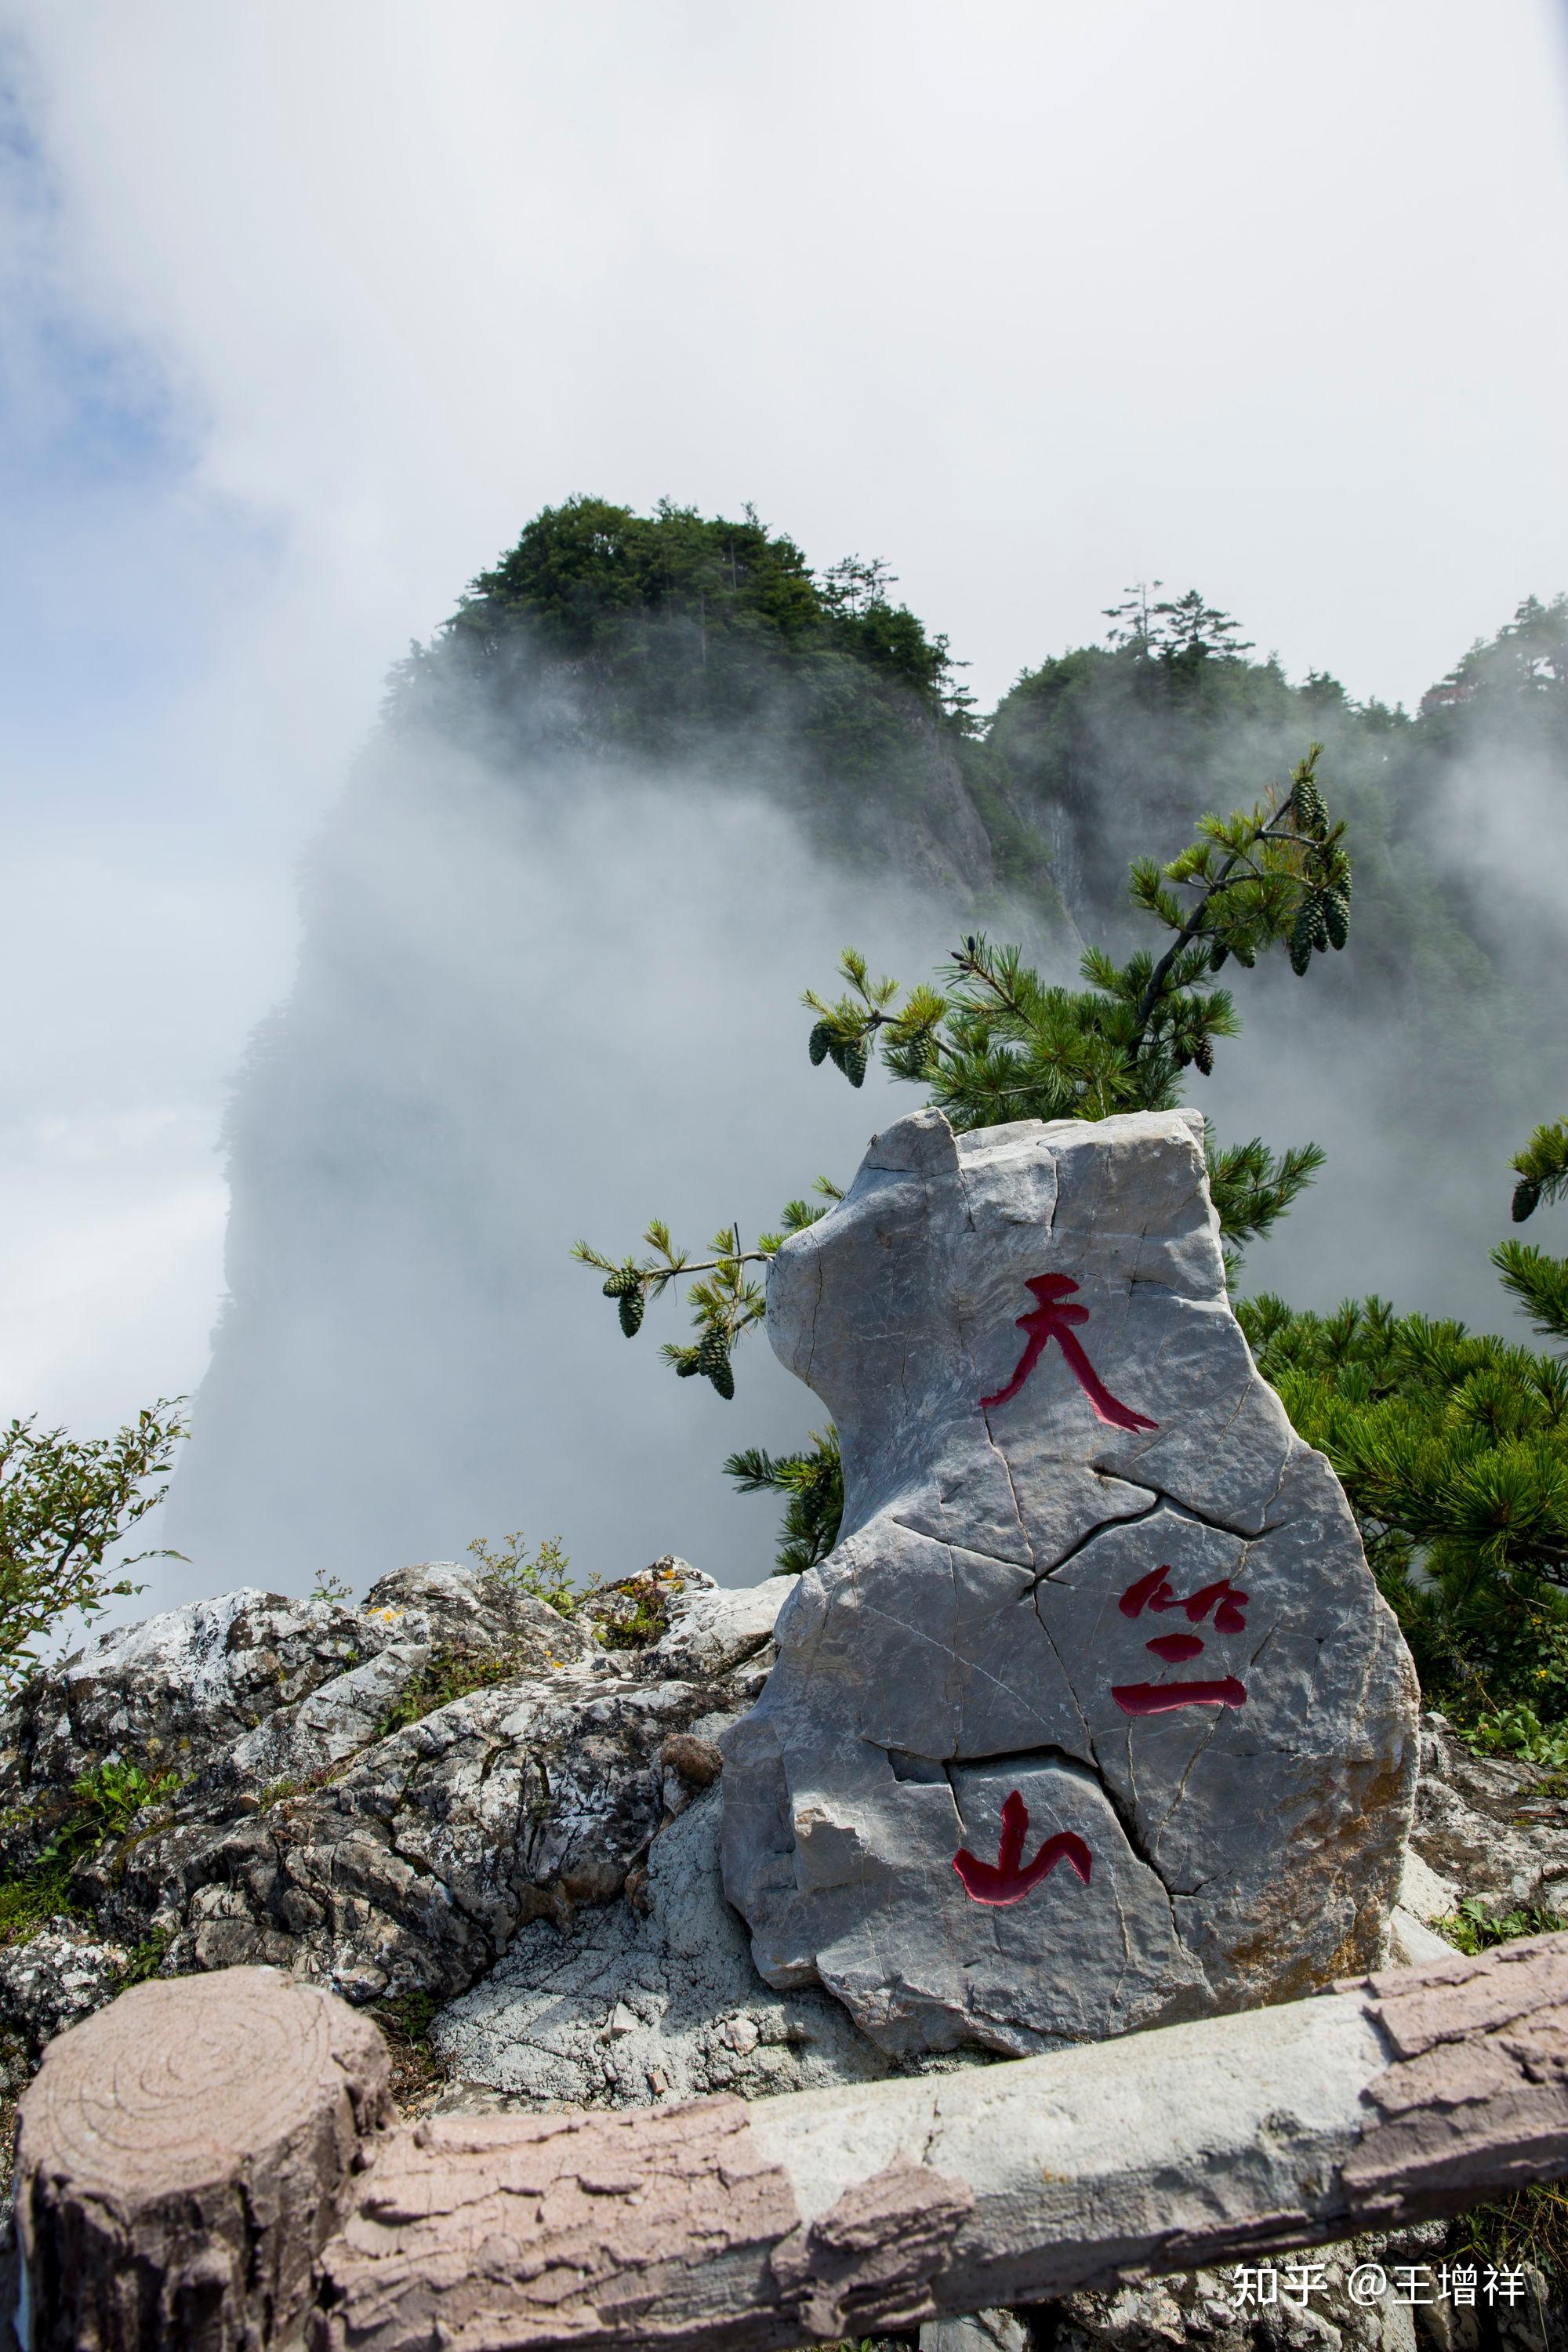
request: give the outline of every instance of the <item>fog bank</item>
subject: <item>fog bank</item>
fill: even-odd
[[[355,1581],[516,1528],[561,1535],[578,1571],[620,1576],[674,1549],[728,1582],[748,1581],[772,1566],[773,1506],[733,1495],[717,1473],[722,1454],[748,1442],[778,1444],[826,1417],[754,1334],[737,1355],[737,1401],[675,1377],[656,1351],[688,1332],[686,1314],[668,1299],[628,1344],[594,1276],[567,1256],[579,1234],[618,1255],[657,1213],[696,1255],[731,1219],[752,1239],[820,1170],[846,1181],[885,1110],[889,1089],[876,1072],[859,1094],[806,1060],[800,989],[827,983],[845,940],[868,940],[912,977],[948,944],[942,917],[900,892],[828,873],[776,808],[711,786],[564,767],[517,781],[468,756],[384,749],[345,799],[308,868],[306,944],[293,996],[258,1034],[232,1112],[228,1296],[169,1514],[171,1537],[190,1563],[159,1572],[159,1593],[210,1591],[247,1580],[299,1591],[322,1573]]]

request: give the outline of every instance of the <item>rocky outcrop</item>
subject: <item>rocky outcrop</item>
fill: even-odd
[[[1562,1775],[1547,1775],[1506,1756],[1484,1757],[1467,1748],[1443,1716],[1431,1712],[1423,1718],[1421,1773],[1410,1845],[1422,1862],[1456,1894],[1479,1902],[1493,1913],[1536,1906],[1568,1916],[1568,1813],[1560,1785]]]
[[[417,1996],[442,2073],[489,2097],[619,2105],[728,2087],[749,2096],[933,2063],[879,2049],[821,1990],[766,1984],[720,1883],[721,1741],[755,1697],[774,1655],[770,1631],[789,1583],[726,1591],[682,1563],[664,1561],[569,1616],[440,1562],[385,1578],[361,1609],[249,1591],[163,1613],[41,1675],[0,1722],[0,1839],[12,1887],[40,1878],[58,1891],[58,1915],[0,1947],[0,2035],[24,2074],[47,2040],[135,1977],[267,1958],[367,2001]],[[1430,1956],[1432,1921],[1470,1894],[1499,1908],[1563,1906],[1568,1894],[1568,1810],[1544,1776],[1510,1759],[1477,1758],[1436,1715],[1423,1726],[1423,1777],[1389,1951],[1398,1959]],[[92,1808],[118,1788],[121,1811],[107,1823]],[[69,1872],[48,1872],[61,1844],[78,1856]],[[636,1623],[643,1647],[608,1647]]]
[[[0,1773],[6,1872],[23,1883],[100,1810],[119,1808],[110,1835],[87,1839],[68,1885],[70,1904],[94,1919],[100,1946],[166,1973],[263,1960],[314,1976],[353,1999],[451,1998],[489,1969],[529,1919],[569,1928],[578,1906],[616,1898],[684,1789],[719,1763],[703,1730],[721,1727],[755,1692],[768,1642],[774,1596],[727,1595],[684,1564],[668,1560],[566,1618],[541,1600],[443,1564],[400,1571],[374,1587],[363,1610],[248,1591],[166,1612],[39,1676],[5,1722]],[[12,2001],[14,2028],[39,2012],[19,1956],[0,1964],[0,2002]],[[648,1639],[620,1648],[629,1622]],[[112,1990],[112,1962],[96,1969]]]
[[[719,1855],[721,1740],[753,1700],[774,1656],[770,1634],[785,1581],[735,1593],[671,1559],[563,1617],[531,1596],[496,1588],[447,1563],[398,1572],[357,1609],[252,1591],[167,1612],[48,1671],[0,1722],[0,1832],[14,1887],[65,1844],[79,1853],[55,1920],[0,1948],[0,2096],[19,2092],[50,2036],[100,2007],[130,1979],[264,1955],[368,2002],[418,2045],[403,2089],[438,2112],[644,2105],[710,2091],[756,2096],[987,2062],[982,2051],[896,2056],[858,2030],[840,2001],[816,1987],[770,1987],[753,1967],[745,1925],[723,1900]],[[1476,1893],[1500,1907],[1559,1900],[1568,1866],[1568,1810],[1545,1774],[1467,1751],[1440,1717],[1427,1717],[1415,1824],[1390,1941],[1393,1958],[1426,1958],[1430,1920]],[[1178,2346],[1408,2352],[1412,2314],[1391,2292],[1363,2308],[1342,2291],[1352,2250],[1329,2251],[1326,2290],[1306,2309],[1236,2310],[1230,2276],[1200,2273],[988,2322],[1005,2352],[1053,2341],[1062,2352],[1151,2352]],[[1531,2306],[1500,2315],[1496,2334],[1528,2348]],[[977,2352],[959,2322],[943,2322],[945,2352]],[[109,1830],[91,1811],[118,1787],[121,1812]]]
[[[777,1992],[763,1983],[752,1963],[745,1927],[723,1899],[718,1856],[719,1794],[712,1788],[694,1797],[655,1841],[637,1905],[616,1905],[577,1934],[565,1937],[543,1919],[521,1928],[505,1956],[483,1980],[445,2010],[433,2031],[440,2063],[456,2080],[510,2095],[519,2104],[635,2105],[726,2090],[748,2098],[879,2077],[890,2070],[886,2056],[855,2029],[840,2005],[819,1990]]]
[[[1297,1995],[1375,1960],[1398,1887],[1417,1761],[1415,1672],[1329,1464],[1298,1440],[1230,1313],[1197,1114],[1175,1112],[953,1131],[930,1109],[876,1138],[843,1203],[784,1245],[770,1270],[767,1326],[777,1354],[826,1402],[840,1433],[847,1501],[837,1549],[800,1580],[777,1624],[780,1662],[755,1709],[725,1739],[724,1885],[751,1925],[758,1969],[776,1988],[826,1985],[883,2048],[905,2054],[977,2042],[1014,2054]]]

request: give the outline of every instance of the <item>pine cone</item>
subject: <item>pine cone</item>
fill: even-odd
[[[1313,781],[1309,777],[1303,777],[1295,785],[1292,794],[1292,805],[1298,829],[1320,841],[1328,830],[1328,819],[1326,808]]]
[[[1324,892],[1322,902],[1325,921],[1329,941],[1335,950],[1342,950],[1347,941],[1350,918],[1349,900],[1343,892],[1336,887]]]
[[[868,1054],[864,1037],[858,1037],[845,1046],[840,1065],[852,1087],[858,1088],[863,1085],[868,1066]]]
[[[1230,953],[1230,950],[1223,940],[1216,940],[1212,943],[1210,950],[1210,971],[1216,973],[1222,970]]]
[[[640,1286],[619,1296],[618,1307],[619,1321],[624,1334],[629,1339],[636,1337],[643,1320],[646,1300]]]
[[[1514,1223],[1522,1223],[1530,1217],[1539,1203],[1542,1188],[1539,1181],[1522,1177],[1516,1185],[1512,1195],[1511,1218]]]
[[[602,1286],[604,1297],[619,1299],[635,1288],[640,1288],[638,1276],[633,1269],[620,1268],[613,1271]]]
[[[811,1064],[815,1066],[820,1065],[826,1056],[830,1049],[832,1033],[828,1024],[826,1020],[817,1022],[811,1031],[808,1042],[808,1052]]]
[[[728,1348],[724,1335],[717,1327],[710,1326],[697,1348],[695,1369],[707,1377],[719,1394],[727,1400],[733,1399],[734,1384]]]
[[[1198,1039],[1194,1048],[1193,1060],[1202,1074],[1207,1076],[1213,1074],[1214,1061],[1212,1043],[1205,1034]]]
[[[1289,955],[1292,970],[1300,976],[1303,976],[1309,968],[1317,940],[1317,932],[1322,919],[1312,896],[1307,894],[1301,900],[1289,942]]]

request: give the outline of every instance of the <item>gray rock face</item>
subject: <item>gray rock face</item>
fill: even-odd
[[[1511,1757],[1482,1757],[1464,1746],[1442,1715],[1428,1712],[1422,1723],[1422,1768],[1411,1840],[1413,1849],[1431,1870],[1465,1895],[1500,1913],[1521,1906],[1541,1906],[1568,1916],[1568,1817],[1561,1798],[1550,1793],[1550,1776]]]
[[[776,1626],[781,1659],[758,1706],[725,1738],[723,1879],[770,1984],[827,1987],[884,2048],[902,2053],[972,2042],[1016,2053],[1297,1994],[1373,1959],[1397,1889],[1417,1763],[1415,1677],[1330,1467],[1297,1439],[1229,1312],[1196,1113],[1129,1115],[1095,1124],[1026,1122],[955,1137],[940,1112],[922,1111],[875,1139],[844,1203],[783,1247],[770,1273],[768,1326],[777,1354],[832,1410],[843,1447],[847,1499],[839,1549],[799,1582]]]
[[[888,2059],[856,2031],[839,2005],[820,1991],[776,1992],[761,1984],[751,1959],[745,1929],[723,1898],[718,1861],[719,1795],[711,1790],[684,1807],[652,1844],[640,1914],[624,1904],[587,1916],[570,1933],[543,1919],[522,1928],[489,1977],[443,2011],[433,2035],[438,2058],[454,2075],[536,2103],[628,2105],[722,2091],[751,2097],[878,2078],[889,2072]]]
[[[25,1943],[0,1949],[0,2038],[14,2036],[22,2042],[28,2062],[35,2065],[48,2040],[100,2007],[121,1989],[132,1955],[122,1948],[72,1930],[74,1923],[63,1919],[42,1929]]]
[[[352,1998],[451,1997],[487,1969],[527,1921],[543,1916],[569,1927],[580,1906],[608,1903],[642,1864],[658,1828],[719,1766],[712,1746],[683,1738],[699,1719],[731,1719],[761,1686],[778,1592],[726,1594],[684,1563],[664,1560],[628,1591],[664,1631],[640,1650],[612,1648],[629,1593],[613,1587],[568,1620],[535,1598],[439,1562],[383,1579],[361,1610],[247,1591],[161,1614],[39,1675],[0,1721],[0,1869],[20,1875],[82,1818],[80,1788],[134,1769],[147,1801],[96,1823],[70,1877],[70,1903],[95,1921],[100,1944],[72,1956],[74,2014],[105,1998],[135,1949],[165,1972],[265,1961],[321,1978]],[[40,1988],[21,1953],[0,1969],[0,2028],[37,2035]]]

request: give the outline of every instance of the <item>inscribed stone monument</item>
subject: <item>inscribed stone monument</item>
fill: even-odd
[[[1331,1466],[1296,1436],[1230,1312],[1195,1112],[1002,1126],[956,1136],[940,1112],[924,1110],[875,1138],[844,1202],[782,1248],[769,1274],[768,1329],[777,1354],[831,1409],[842,1443],[847,1501],[837,1549],[801,1579],[778,1619],[779,1662],[755,1707],[725,1738],[723,1855],[726,1893],[749,1922],[757,1967],[775,1988],[823,1983],[884,2048],[907,2053],[976,2042],[1016,2053],[1297,1995],[1373,1961],[1398,1884],[1417,1759],[1415,1673]]]

